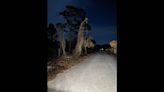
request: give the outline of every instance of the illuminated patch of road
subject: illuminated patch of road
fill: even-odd
[[[54,80],[48,81],[48,92],[117,92],[117,59],[109,55],[102,53],[103,54],[99,53],[90,56],[82,62],[79,64],[67,70],[62,73],[57,75],[57,76]]]

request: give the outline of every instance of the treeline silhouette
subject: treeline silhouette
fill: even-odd
[[[64,10],[64,11],[59,12],[59,15],[64,17],[64,18],[66,22],[64,23],[59,22],[55,24],[49,24],[47,29],[48,37],[48,61],[53,58],[59,57],[62,56],[64,57],[68,55],[71,55],[75,57],[79,57],[80,55],[84,55],[90,53],[94,53],[92,52],[99,51],[101,47],[102,48],[107,49],[105,48],[110,48],[110,45],[108,44],[100,45],[96,45],[96,42],[92,36],[93,35],[88,35],[89,32],[93,30],[92,29],[89,22],[87,21],[89,20],[86,15],[86,13],[82,8],[78,8],[74,6],[68,5],[67,5]],[[64,35],[67,34],[67,36]]]

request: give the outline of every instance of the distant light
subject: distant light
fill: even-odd
[[[104,49],[102,48],[99,50],[104,51]]]

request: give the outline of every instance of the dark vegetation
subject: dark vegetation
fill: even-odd
[[[84,58],[88,55],[95,52],[100,51],[101,48],[105,49],[103,50],[111,48],[109,44],[98,45],[92,36],[92,35],[87,34],[91,31],[93,31],[88,21],[88,19],[86,15],[86,13],[83,9],[72,6],[66,6],[65,10],[60,12],[59,11],[59,15],[63,16],[66,21],[65,23],[59,23],[61,22],[54,24],[49,24],[48,29],[47,27],[48,41],[48,58],[47,56],[48,62],[48,80],[52,79],[53,78],[59,73],[66,69],[67,69],[76,64],[77,64]],[[67,34],[67,38],[66,38],[65,34]]]

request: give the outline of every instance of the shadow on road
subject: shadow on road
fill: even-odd
[[[50,88],[49,87],[47,92],[67,92],[69,91],[58,90]]]

